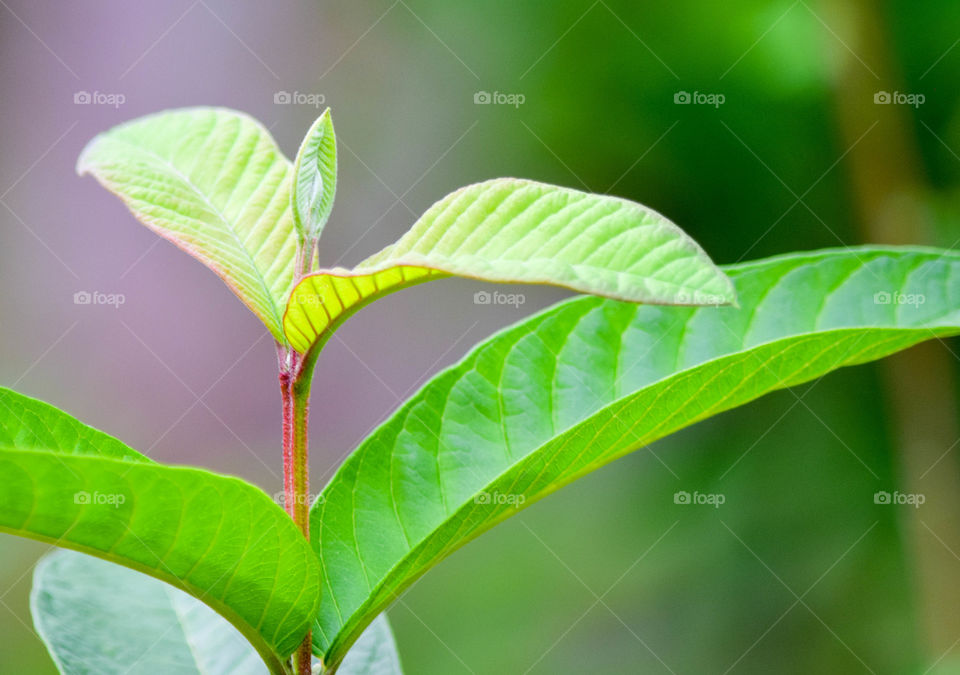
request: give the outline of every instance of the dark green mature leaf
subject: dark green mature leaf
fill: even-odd
[[[735,297],[731,284],[696,243],[666,217],[636,202],[521,179],[499,178],[460,188],[433,205],[402,238],[350,270],[339,268],[318,271],[299,282],[292,293],[284,317],[284,329],[292,347],[306,354],[358,309],[383,296],[409,286],[453,275],[493,282],[549,284],[623,300],[656,304],[711,305],[734,303]]]
[[[286,343],[280,320],[292,286],[296,243],[290,197],[292,166],[279,150],[269,133],[259,122],[241,113],[219,108],[190,108],[154,114],[125,123],[95,137],[82,152],[77,164],[78,174],[92,173],[100,183],[123,200],[138,220],[211,268],[262,321],[279,342]]]
[[[494,336],[426,385],[361,445],[337,472],[312,510],[311,534],[323,568],[324,600],[313,635],[315,650],[334,665],[367,623],[418,576],[459,547],[525,506],[612,460],[697,421],[752,400],[768,392],[814,379],[836,368],[876,359],[924,340],[960,333],[960,254],[939,250],[865,248],[799,254],[725,268],[735,284],[741,307],[699,308],[643,306],[589,297],[564,302]]]
[[[319,570],[311,549],[287,515],[261,490],[243,481],[197,469],[161,466],[104,434],[82,424],[54,407],[0,388],[0,531],[24,536],[89,553],[155,576],[203,600],[233,623],[255,647],[274,672],[280,672],[280,660],[290,654],[307,631],[319,603]]]
[[[208,675],[267,675],[267,668],[251,644],[228,622],[206,605],[187,594],[154,578],[91,556],[67,550],[58,550],[42,559],[34,569],[31,608],[35,626],[61,672],[67,675],[154,675],[161,673]]]

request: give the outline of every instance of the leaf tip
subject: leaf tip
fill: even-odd
[[[91,164],[89,158],[101,138],[102,134],[98,134],[85,145],[78,156],[75,166],[75,171],[78,176],[83,176],[92,172]]]

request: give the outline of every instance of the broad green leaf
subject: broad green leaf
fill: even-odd
[[[89,173],[124,202],[139,221],[210,267],[266,325],[278,342],[285,343],[281,319],[292,285],[296,244],[290,200],[291,164],[280,152],[267,130],[251,118],[238,112],[214,108],[195,108],[170,111],[136,119],[97,136],[86,146],[77,163],[79,174]]]
[[[319,237],[332,209],[336,186],[337,163],[335,135],[329,107],[315,122],[305,136],[294,164],[294,175],[292,187],[292,200],[294,221],[300,241],[310,241]]]
[[[291,345],[302,354],[324,340],[339,324],[364,305],[384,295],[415,284],[452,275],[494,282],[549,284],[616,299],[654,304],[713,305],[733,303],[735,296],[729,280],[714,266],[700,247],[671,222],[651,209],[627,200],[518,179],[496,179],[464,187],[433,205],[402,238],[350,270],[339,268],[319,271],[301,280],[292,292],[284,318],[284,329]]]
[[[280,660],[291,653],[308,630],[319,603],[319,571],[312,550],[287,515],[261,490],[243,481],[198,469],[162,466],[113,439],[82,424],[54,408],[5,389],[0,389],[0,530],[96,555],[157,577],[201,599],[224,616],[251,642],[274,672],[280,672]]]
[[[81,454],[152,463],[150,459],[110,436],[83,423],[49,404],[23,395],[7,388],[0,387],[0,448],[24,450],[41,450],[67,454]]]
[[[393,634],[385,615],[381,614],[373,620],[347,654],[343,662],[337,670],[337,675],[403,675],[399,656]]]
[[[927,339],[960,333],[960,254],[938,250],[865,248],[799,254],[725,268],[735,285],[741,307],[695,308],[638,305],[591,297],[564,302],[501,332],[429,382],[378,429],[342,465],[312,510],[311,535],[323,569],[324,599],[314,632],[315,649],[330,665],[337,662],[363,627],[421,574],[468,541],[524,507],[610,461],[688,425],[776,390],[809,381],[837,368],[876,359]]]
[[[86,555],[67,550],[58,550],[42,559],[34,569],[31,608],[35,626],[60,671],[66,675],[153,675],[160,673],[207,675],[265,675],[269,671],[251,644],[228,622],[206,605],[187,594],[150,576]]]

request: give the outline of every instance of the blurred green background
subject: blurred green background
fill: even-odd
[[[145,4],[106,0],[47,3],[0,1],[2,152],[0,156],[0,382],[58,405],[164,462],[198,464],[244,476],[273,493],[280,489],[279,409],[272,348],[261,327],[212,274],[136,224],[113,197],[72,171],[76,156],[90,136],[132,116],[183,105],[226,105],[263,119],[290,155],[322,104],[332,106],[340,144],[338,199],[320,251],[323,264],[351,264],[392,241],[432,202],[463,184],[499,175],[515,175],[627,197],[659,209],[693,235],[718,263],[731,263],[796,250],[879,242],[954,245],[958,240],[960,18],[955,1],[796,0],[668,3],[616,0],[535,2],[407,0],[255,3],[205,0]],[[960,488],[956,451],[956,343],[936,343],[889,362],[850,369],[720,416],[627,457],[530,508],[461,551],[422,579],[389,611],[408,673],[947,673],[960,652]],[[565,296],[559,291],[529,287],[521,309],[474,306],[472,282],[448,281],[394,295],[349,321],[321,360],[315,385],[312,484],[319,490],[341,458],[410,391],[492,331]],[[28,606],[31,566],[49,547],[0,535],[0,673],[55,673],[32,627]],[[73,305],[72,294],[83,290],[125,294],[120,309]],[[674,504],[679,490],[724,494],[720,508]],[[874,492],[923,493],[921,508],[874,504]],[[123,95],[122,106],[74,103],[81,92]],[[919,105],[898,104],[896,93],[923,95]],[[500,104],[495,94],[522,95],[522,104]]]

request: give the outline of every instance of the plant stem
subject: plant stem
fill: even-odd
[[[305,537],[309,538],[309,505],[308,446],[307,432],[309,411],[309,385],[304,392],[303,384],[295,373],[281,373],[280,378],[283,407],[283,449],[285,509],[297,525]]]
[[[308,427],[310,386],[312,377],[312,362],[306,362],[297,355],[289,353],[289,358],[282,358],[279,378],[282,400],[283,435],[284,495],[284,508],[304,535],[309,541],[309,514]],[[293,656],[294,672],[298,675],[310,675],[312,667],[312,643],[309,631]]]
[[[309,400],[313,372],[319,349],[314,349],[305,355],[295,352],[292,348],[277,343],[277,350],[282,401],[283,455],[284,479],[284,508],[305,537],[309,541],[309,512],[311,504],[309,494],[308,434]],[[312,271],[317,245],[317,237],[309,237],[298,240],[293,281],[297,282]],[[293,655],[293,670],[296,675],[312,675],[312,636],[309,630]]]

